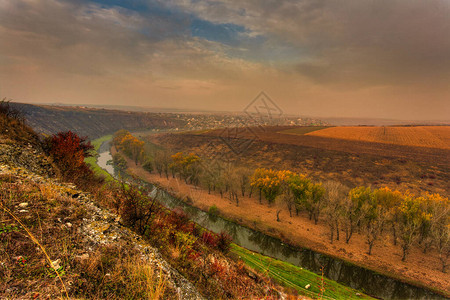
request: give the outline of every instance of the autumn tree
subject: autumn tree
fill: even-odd
[[[201,169],[199,165],[200,159],[198,156],[192,153],[184,155],[181,151],[171,156],[172,162],[169,166],[172,172],[173,178],[177,172],[180,176],[180,180],[184,179],[185,183],[189,182],[194,184],[198,184],[200,179],[200,173]]]
[[[340,239],[339,233],[340,227],[340,216],[342,213],[343,201],[345,198],[348,190],[345,186],[338,182],[334,181],[326,181],[323,186],[325,190],[325,197],[326,205],[324,211],[326,217],[326,221],[329,227],[330,231],[330,243],[333,243],[334,237],[334,232],[336,232],[336,240]]]
[[[301,174],[300,175],[291,177],[290,180],[290,187],[294,196],[296,215],[298,215],[300,210],[304,209],[305,208],[306,202],[309,195],[309,190],[311,186],[311,181],[305,175]]]
[[[365,198],[365,201],[362,205],[362,209],[363,213],[362,218],[363,228],[369,248],[367,254],[371,255],[374,244],[379,238],[383,230],[386,223],[389,219],[396,199],[397,198],[396,193],[387,188],[381,188],[372,191],[370,197]]]
[[[298,176],[298,175],[291,172],[289,174],[285,173],[285,174],[281,173],[281,189],[279,197],[279,200],[283,206],[285,204],[289,212],[290,217],[292,217],[292,212],[295,206],[295,197],[293,193],[291,184],[294,176]]]
[[[288,170],[278,171],[278,175],[280,182],[280,192],[278,197],[278,201],[279,201],[281,205],[285,205],[288,209],[291,218],[292,216],[292,212],[295,206],[295,197],[291,186],[294,181],[294,178],[300,176]],[[277,220],[279,220],[279,212],[277,212]]]
[[[264,196],[269,203],[269,205],[273,203],[280,192],[281,185],[281,181],[278,175],[278,172],[271,169],[257,169],[252,177],[252,185],[257,187]],[[260,200],[261,202],[261,197]]]
[[[348,195],[343,202],[341,219],[345,231],[346,237],[346,243],[350,243],[349,242],[357,226],[359,226],[362,219],[364,215],[363,203],[370,201],[371,193],[371,189],[364,187],[357,187],[351,190],[350,190]]]
[[[438,194],[431,194],[427,193],[422,196],[422,206],[424,210],[430,217],[430,218],[423,221],[419,229],[419,236],[418,240],[419,244],[423,247],[423,251],[425,254],[432,244],[433,244],[434,240],[432,233],[432,227],[442,215],[446,210],[448,199],[443,197]]]
[[[267,170],[263,168],[259,168],[255,170],[251,178],[251,186],[257,188],[259,192],[259,201],[261,205],[262,203],[262,191],[264,184],[263,180],[262,179],[264,178],[266,171]]]
[[[408,193],[404,195],[399,211],[399,222],[398,222],[401,245],[403,253],[402,257],[402,261],[405,261],[411,245],[415,240],[418,236],[419,230],[423,222],[429,220],[431,216],[426,213],[423,208],[423,198],[419,197],[415,197],[411,194]]]
[[[324,205],[324,200],[325,190],[320,182],[317,184],[311,184],[308,191],[308,197],[306,198],[305,207],[309,214],[309,216],[310,220],[314,218],[314,223],[317,225],[319,218],[320,213]]]
[[[161,178],[162,177],[163,172],[168,180],[169,177],[169,172],[170,158],[167,152],[158,150],[154,152],[154,162],[155,168]]]
[[[172,161],[169,165],[169,169],[170,169],[172,174],[172,178],[175,178],[175,174],[179,174],[180,180],[182,179],[182,167],[184,156],[182,152],[178,152],[170,156]]]
[[[93,147],[87,139],[86,137],[81,137],[71,131],[66,132],[60,132],[49,137],[44,140],[44,147],[47,153],[51,156],[53,160],[58,166],[65,178],[72,180],[85,176],[91,176],[94,174],[85,163],[84,158],[92,156],[91,151]]]
[[[122,140],[125,136],[130,135],[130,132],[124,129],[121,129],[114,133],[113,138],[113,143],[115,147],[116,151],[119,151],[120,145]]]
[[[115,146],[117,151],[121,151],[129,157],[134,160],[136,166],[138,162],[143,159],[144,155],[144,147],[145,143],[132,135],[128,131],[124,130],[118,130],[114,135],[113,139],[113,143]]]
[[[448,260],[450,256],[450,206],[449,199],[441,196],[437,194],[427,195],[427,197],[432,199],[433,210],[433,214],[431,217],[431,237],[439,254],[439,258],[441,262],[442,272],[445,273],[448,265]]]

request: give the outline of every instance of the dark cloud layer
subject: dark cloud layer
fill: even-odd
[[[248,1],[226,0],[138,0],[128,1],[0,0],[0,96],[26,101],[127,104],[154,106],[174,106],[207,109],[239,110],[261,90],[266,90],[287,111],[319,115],[329,115],[433,119],[450,119],[449,99],[450,65],[450,2],[446,0],[394,0],[388,1],[356,0]]]

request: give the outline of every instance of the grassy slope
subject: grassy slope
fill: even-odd
[[[232,252],[237,255],[248,265],[254,269],[266,274],[278,282],[286,286],[294,289],[301,294],[311,297],[320,298],[321,276],[302,268],[253,252],[234,244],[232,246]],[[357,291],[326,278],[323,278],[323,286],[324,288],[323,299],[372,299],[372,298]],[[306,284],[310,284],[310,289],[305,289]]]
[[[97,165],[97,162],[98,150],[103,142],[107,141],[111,139],[112,139],[112,135],[107,135],[102,137],[101,137],[90,142],[94,146],[93,155],[93,156],[85,159],[85,162],[90,165],[92,169],[96,174],[105,176],[107,181],[109,181],[113,180],[113,178],[108,172]]]

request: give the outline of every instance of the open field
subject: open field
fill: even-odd
[[[241,131],[237,137],[232,137],[235,139],[246,139],[254,141],[263,141],[271,143],[295,145],[299,146],[357,154],[364,154],[394,158],[413,159],[420,162],[439,164],[450,166],[450,148],[442,148],[440,149],[428,147],[421,147],[388,143],[371,142],[360,140],[353,140],[333,138],[318,136],[313,134],[323,130],[314,131],[308,134],[290,134],[293,132],[284,135],[283,131],[288,130],[303,130],[302,127],[293,128],[289,126],[270,126],[262,128],[251,128],[251,130]],[[213,130],[202,135],[209,136],[223,137],[223,130]],[[432,130],[433,134],[441,138],[446,135],[438,130]],[[340,127],[332,127],[324,130],[332,130]]]
[[[281,131],[280,133],[285,134],[303,135],[317,131],[327,129],[332,127],[324,126],[302,126],[300,127],[296,127],[294,128]]]
[[[205,134],[166,134],[150,136],[146,138],[175,152],[179,151],[192,152],[207,158],[225,158],[233,163],[254,168],[259,167],[281,169],[286,169],[305,174],[317,181],[336,180],[350,187],[361,185],[380,187],[388,186],[389,188],[404,191],[409,190],[419,194],[426,191],[448,196],[450,188],[450,150],[433,148],[418,147],[327,138],[305,135],[282,134],[278,132],[293,128],[291,127],[269,127],[262,131],[258,131],[256,136],[249,132],[241,132],[240,137],[223,141],[219,131],[211,131]],[[235,144],[239,146],[242,141],[251,141],[242,153],[236,154],[229,148]]]
[[[303,133],[310,136],[349,140],[354,140],[379,143],[384,143],[411,146],[436,148],[445,149],[450,149],[450,126],[400,126],[396,127],[390,126],[384,127],[331,127]],[[296,129],[292,129],[281,132],[283,134],[289,133],[294,135]]]

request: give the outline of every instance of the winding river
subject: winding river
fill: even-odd
[[[216,216],[212,216],[201,210],[189,205],[174,197],[164,190],[156,187],[149,183],[141,182],[152,191],[150,195],[169,208],[181,208],[193,221],[210,230],[217,233],[224,231],[231,235],[234,243],[248,249],[307,269],[320,275],[322,265],[324,268],[324,273],[326,277],[375,297],[386,299],[447,299],[429,289],[418,287],[347,262],[324,254],[307,249],[303,249],[285,244],[280,240]],[[110,152],[110,142],[104,142],[99,149],[98,165],[114,176],[114,167],[107,162],[112,159]]]

